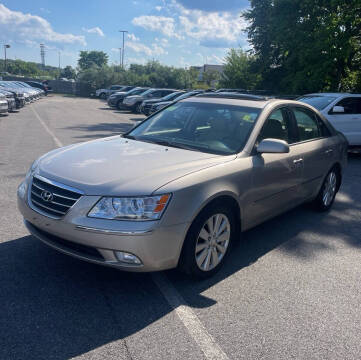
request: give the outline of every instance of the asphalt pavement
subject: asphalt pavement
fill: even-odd
[[[110,109],[101,100],[52,95],[27,106],[17,113],[0,118],[0,359],[149,359],[356,359],[361,359],[361,154],[351,154],[342,186],[332,210],[327,213],[318,213],[306,206],[299,207],[245,233],[221,271],[211,279],[195,282],[175,271],[152,274],[132,274],[86,263],[56,252],[29,235],[24,226],[16,205],[16,189],[34,159],[55,147],[121,133],[131,128],[143,116]]]

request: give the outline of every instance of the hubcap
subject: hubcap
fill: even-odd
[[[229,244],[230,236],[230,224],[228,218],[223,214],[215,214],[206,221],[200,232],[196,243],[195,254],[196,262],[199,268],[203,271],[209,271],[215,268],[221,261],[225,254]]]
[[[336,191],[336,187],[337,179],[336,175],[334,172],[330,172],[327,177],[324,186],[322,199],[324,206],[329,206],[333,199]]]

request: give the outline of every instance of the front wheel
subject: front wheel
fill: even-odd
[[[141,103],[139,103],[135,105],[134,108],[134,112],[138,114],[142,113],[141,112]]]
[[[100,99],[104,99],[102,100],[106,99],[106,94],[104,93],[102,93],[99,95]]]
[[[236,232],[235,220],[233,212],[227,207],[220,205],[213,205],[202,211],[194,221],[189,230],[184,243],[179,266],[181,270],[197,278],[206,278],[211,276],[219,270],[223,264],[229,252],[230,247]]]
[[[333,167],[327,175],[315,200],[314,199],[314,204],[317,210],[322,211],[326,211],[330,209],[334,201],[338,188],[339,188],[340,176],[336,169]]]

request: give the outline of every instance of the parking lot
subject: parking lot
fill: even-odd
[[[333,208],[329,213],[317,213],[304,205],[245,233],[220,272],[211,279],[195,282],[175,271],[153,274],[138,274],[126,273],[82,262],[59,253],[28,235],[16,206],[16,189],[34,159],[56,147],[122,133],[129,129],[144,116],[111,109],[102,100],[53,95],[25,107],[18,113],[0,117],[0,192],[2,209],[0,213],[0,325],[0,359],[101,359],[105,358],[126,359],[359,359],[361,352],[361,285],[361,154],[351,154],[349,164]]]

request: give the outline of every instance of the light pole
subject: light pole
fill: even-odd
[[[122,66],[122,48],[118,48],[120,52],[120,61],[119,65]]]
[[[123,35],[123,44],[122,49],[121,64],[121,65],[124,70],[124,53],[125,47],[124,49],[124,44],[125,38],[124,40],[125,34],[126,33],[128,33],[128,31],[123,30],[119,30],[119,33],[120,31]]]
[[[7,58],[6,49],[12,47],[8,44],[5,44],[4,47],[4,61],[5,73],[7,70]]]

